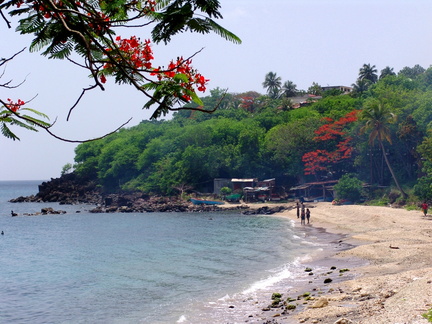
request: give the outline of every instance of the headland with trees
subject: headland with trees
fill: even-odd
[[[430,130],[432,118],[432,68],[425,69],[421,66],[407,67],[396,73],[389,67],[384,68],[379,75],[375,66],[366,63],[359,70],[359,75],[352,87],[334,87],[328,90],[314,82],[307,91],[298,90],[293,81],[283,82],[276,72],[269,72],[263,82],[266,95],[252,91],[244,93],[228,93],[219,88],[211,90],[209,96],[202,98],[203,107],[218,107],[212,114],[187,109],[176,112],[170,120],[143,121],[137,126],[121,130],[101,140],[80,144],[76,149],[75,164],[65,166],[63,173],[73,172],[78,178],[94,182],[105,193],[138,191],[153,195],[168,196],[200,192],[212,193],[214,178],[274,178],[286,189],[301,183],[326,179],[343,180],[335,188],[352,200],[368,199],[382,204],[395,203],[400,205],[415,204],[432,199],[432,143]],[[183,108],[203,108],[195,104],[188,104]],[[345,92],[339,89],[352,89]]]

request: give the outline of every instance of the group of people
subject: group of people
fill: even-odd
[[[301,218],[301,224],[304,225],[306,224],[306,219],[308,225],[310,222],[310,212],[309,208],[305,208],[305,206],[303,202],[299,203],[299,202],[296,203],[297,213],[297,218]]]

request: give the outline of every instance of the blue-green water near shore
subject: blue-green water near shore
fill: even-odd
[[[228,323],[244,323],[249,314],[256,314],[253,303],[245,303],[282,282],[296,277],[303,268],[297,261],[320,248],[319,244],[311,244],[295,234],[291,221],[282,217],[246,216],[236,212],[216,213],[165,213],[91,214],[87,205],[68,206],[51,203],[8,203],[9,199],[36,193],[39,181],[0,181],[0,230],[5,232],[0,238],[0,323]],[[66,210],[66,215],[24,216],[25,213],[34,214],[44,207]],[[19,214],[11,218],[11,210]]]

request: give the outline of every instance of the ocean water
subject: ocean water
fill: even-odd
[[[42,181],[0,181],[0,231],[5,232],[0,237],[0,323],[128,323],[244,323],[249,314],[257,313],[257,306],[254,300],[297,279],[305,266],[300,262],[322,248],[322,244],[306,240],[294,227],[291,221],[282,217],[248,216],[235,212],[215,213],[166,213],[92,214],[87,211],[93,206],[82,205],[66,206],[53,203],[9,203],[8,199],[37,193],[37,185]],[[65,210],[67,214],[55,215],[23,216],[38,212],[43,207]],[[12,209],[19,216],[11,218]]]

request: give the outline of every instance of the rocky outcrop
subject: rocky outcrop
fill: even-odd
[[[10,200],[10,202],[58,202],[61,204],[78,204],[83,203],[96,204],[100,204],[102,200],[101,192],[94,181],[79,178],[75,174],[66,174],[59,178],[52,179],[39,185],[39,192],[35,195],[24,197],[20,197]]]
[[[57,202],[61,204],[89,204],[97,206],[89,211],[93,213],[109,213],[120,212],[124,213],[141,212],[210,212],[223,210],[222,209],[216,205],[194,205],[177,197],[169,197],[153,196],[140,192],[104,193],[97,185],[94,181],[82,179],[72,173],[43,183],[39,187],[39,192],[35,195],[24,197],[18,197],[9,201],[14,203],[25,202]],[[235,205],[231,208],[222,208],[226,210],[248,209],[248,207]],[[272,208],[267,214],[274,212]]]

